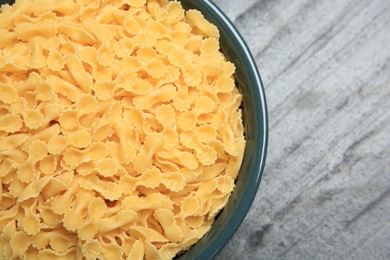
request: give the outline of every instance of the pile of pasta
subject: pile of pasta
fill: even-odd
[[[219,50],[219,31],[196,10],[185,11],[179,2],[162,0],[18,0],[14,4],[1,6],[0,18],[0,257],[8,259],[170,259],[195,243],[209,230],[217,214],[226,204],[235,184],[244,153],[245,141],[240,105],[242,98],[234,82],[235,67]]]

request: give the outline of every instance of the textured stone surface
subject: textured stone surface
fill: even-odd
[[[338,1],[316,0],[241,0],[215,0],[216,4],[230,17],[247,41],[256,59],[265,85],[269,110],[270,134],[268,158],[264,177],[252,208],[236,234],[215,259],[390,259],[390,5],[390,0],[348,0]]]

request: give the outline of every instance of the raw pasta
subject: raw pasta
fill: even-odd
[[[209,230],[217,214],[225,205],[232,191],[243,158],[245,142],[240,105],[242,98],[234,82],[234,67],[219,50],[219,30],[195,10],[185,11],[179,2],[164,0],[17,0],[13,6],[3,5],[0,12],[0,259],[170,259],[192,246]]]

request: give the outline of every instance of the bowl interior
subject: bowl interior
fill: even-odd
[[[258,189],[265,163],[268,135],[268,127],[266,103],[263,86],[254,60],[247,46],[234,26],[218,7],[209,0],[181,0],[185,9],[196,9],[202,12],[206,19],[216,25],[220,31],[221,49],[228,59],[236,65],[236,82],[243,96],[243,115],[247,141],[244,158],[236,184],[235,188],[225,208],[221,211],[209,232],[189,250],[177,259],[210,259],[216,255],[230,239],[234,234],[245,217],[252,203]],[[0,0],[0,4],[12,4],[14,0]]]

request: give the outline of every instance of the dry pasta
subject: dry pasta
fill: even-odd
[[[195,10],[185,11],[179,2],[164,0],[17,0],[14,5],[2,5],[0,12],[0,259],[170,259],[192,246],[209,230],[217,214],[225,205],[234,187],[245,149],[244,131],[240,107],[242,98],[235,85],[234,76],[235,67],[219,50],[219,30]]]

